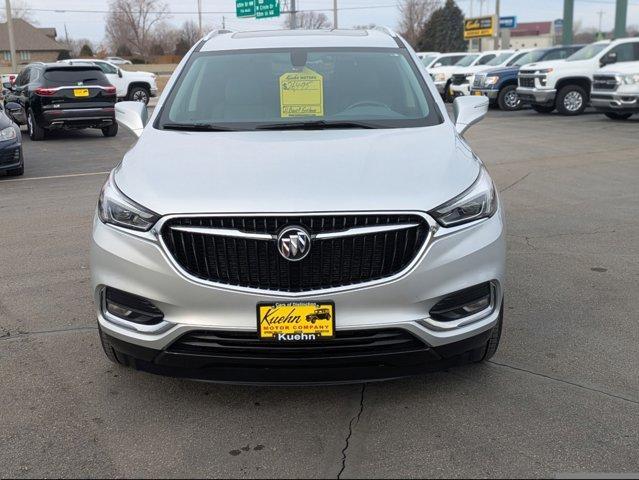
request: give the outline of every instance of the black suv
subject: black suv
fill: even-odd
[[[22,108],[21,112],[11,111],[13,118],[20,124],[27,124],[30,138],[35,141],[44,139],[48,130],[60,129],[100,128],[105,136],[112,137],[117,134],[118,128],[115,118],[116,86],[111,85],[99,67],[91,65],[74,65],[34,63],[27,66],[18,76],[5,97],[5,104],[16,101]]]

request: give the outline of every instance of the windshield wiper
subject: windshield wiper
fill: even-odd
[[[371,129],[378,128],[368,123],[349,121],[339,121],[329,122],[322,120],[317,121],[301,122],[276,123],[260,125],[254,128],[257,130],[278,130],[301,129],[307,129],[311,130],[320,129],[346,129],[351,128]]]
[[[168,123],[161,125],[163,129],[179,130],[192,131],[235,131],[235,129],[228,127],[211,124],[203,123]]]

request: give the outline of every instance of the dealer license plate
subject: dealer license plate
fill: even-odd
[[[89,89],[74,89],[73,92],[75,97],[88,97],[89,95]]]
[[[333,302],[284,302],[280,303],[261,303],[257,305],[258,337],[263,340],[283,342],[314,342],[333,338],[335,333],[335,308]]]

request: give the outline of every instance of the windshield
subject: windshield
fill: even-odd
[[[423,63],[425,66],[429,66],[432,62],[434,60],[439,56],[436,54],[434,55],[427,55],[425,56],[421,59]]]
[[[547,50],[536,50],[527,53],[517,60],[513,65],[517,66],[521,66],[538,61],[544,56]]]
[[[566,59],[566,61],[572,61],[585,60],[590,59],[596,55],[609,45],[608,43],[600,43],[596,44],[591,44],[584,47],[573,54]]]
[[[498,55],[494,58],[485,64],[488,66],[495,66],[500,65],[510,58],[512,55],[513,57],[513,52],[509,52],[507,53],[503,53]]]
[[[195,53],[186,65],[161,112],[157,127],[202,130],[215,128],[228,130],[276,129],[280,127],[302,128],[306,125],[313,128],[387,128],[435,125],[442,121],[433,99],[407,51],[403,49],[295,48]]]
[[[476,54],[472,55],[467,55],[460,60],[460,61],[455,64],[455,66],[460,66],[464,67],[469,66],[480,56]]]

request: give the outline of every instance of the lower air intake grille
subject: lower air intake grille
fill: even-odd
[[[388,353],[399,353],[423,350],[427,348],[425,344],[410,333],[402,329],[381,329],[379,330],[364,330],[336,331],[335,338],[328,341],[308,343],[294,343],[266,342],[258,339],[256,332],[208,331],[192,331],[179,338],[168,348],[167,352],[174,353],[211,356],[226,356],[238,358],[282,359],[305,358],[355,357]]]
[[[162,227],[162,237],[167,249],[181,268],[194,277],[210,282],[270,291],[303,292],[333,288],[369,282],[393,276],[408,267],[421,250],[429,235],[429,224],[422,216],[409,214],[371,215],[232,217],[197,217],[170,219]],[[281,256],[275,239],[262,239],[242,238],[219,234],[219,229],[235,230],[243,233],[276,235],[289,226],[304,227],[312,237],[310,252],[303,260],[292,262]],[[318,234],[335,233],[363,227],[390,227],[397,225],[397,229],[319,239],[313,237]],[[217,230],[212,234],[179,230],[180,227],[202,227]]]

